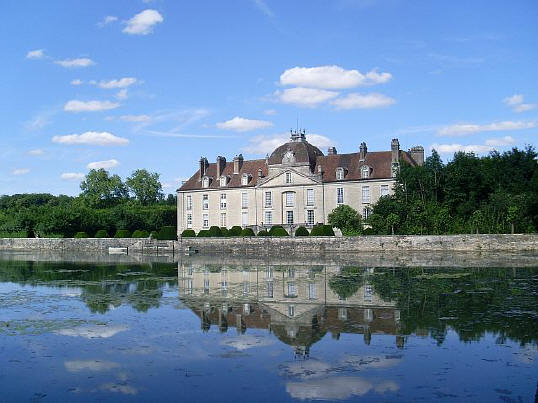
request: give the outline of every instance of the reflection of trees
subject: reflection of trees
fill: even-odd
[[[105,313],[112,307],[116,308],[125,303],[130,305],[138,311],[144,312],[153,307],[158,307],[162,296],[162,291],[165,286],[177,284],[176,264],[161,263],[141,264],[101,264],[53,262],[11,261],[0,261],[0,282],[13,282],[21,284],[42,285],[53,287],[79,287],[82,291],[81,298],[93,313]]]
[[[330,288],[342,299],[348,298],[355,294],[364,283],[365,279],[365,269],[361,267],[349,266],[344,266],[338,275],[333,276],[329,281]]]
[[[523,344],[538,342],[538,322],[536,318],[536,296],[538,292],[538,283],[534,279],[538,273],[538,269],[508,269],[496,268],[474,269],[400,269],[395,270],[377,269],[375,275],[369,278],[376,292],[383,298],[396,300],[401,312],[401,328],[403,333],[428,333],[441,345],[444,341],[448,327],[454,329],[463,341],[479,340],[487,332],[496,334],[501,344],[507,337]]]

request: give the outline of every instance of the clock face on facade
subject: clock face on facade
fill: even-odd
[[[284,154],[282,162],[283,164],[290,163],[294,163],[295,161],[295,157],[294,153],[290,150],[289,150]]]

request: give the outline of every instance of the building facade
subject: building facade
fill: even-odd
[[[256,231],[276,225],[282,225],[291,230],[301,225],[308,227],[327,222],[328,216],[337,206],[345,204],[354,208],[366,219],[372,207],[381,196],[391,194],[400,162],[404,161],[412,165],[421,165],[424,160],[424,149],[420,146],[413,147],[408,152],[400,150],[398,139],[391,140],[391,151],[369,152],[364,141],[360,146],[359,152],[339,155],[334,147],[329,147],[327,156],[307,141],[304,132],[292,132],[290,141],[280,146],[264,159],[244,160],[241,153],[228,163],[223,156],[218,156],[215,163],[209,163],[206,157],[201,157],[198,171],[177,190],[178,226],[178,235],[187,228],[197,231],[214,226],[229,228],[233,226],[250,227]]]

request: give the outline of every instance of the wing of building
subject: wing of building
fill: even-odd
[[[291,230],[301,225],[308,227],[327,222],[328,215],[337,206],[345,204],[355,208],[366,219],[372,207],[381,196],[391,194],[400,162],[404,161],[412,165],[421,165],[424,160],[424,148],[418,145],[407,151],[400,150],[398,139],[392,139],[390,151],[368,152],[366,144],[362,142],[358,152],[339,155],[334,147],[330,147],[326,155],[307,141],[305,132],[292,132],[290,141],[280,146],[264,159],[244,160],[241,153],[228,163],[225,157],[218,156],[215,163],[209,163],[206,157],[201,157],[198,171],[178,188],[178,235],[185,229],[202,230],[214,226],[229,228],[233,226],[250,227],[256,231],[276,225],[282,225]]]

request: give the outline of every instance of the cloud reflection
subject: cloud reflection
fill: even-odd
[[[129,328],[125,325],[114,325],[110,326],[106,325],[83,325],[73,328],[60,329],[54,332],[55,334],[74,337],[83,337],[88,339],[97,338],[108,338],[113,336],[120,332],[127,330]]]

